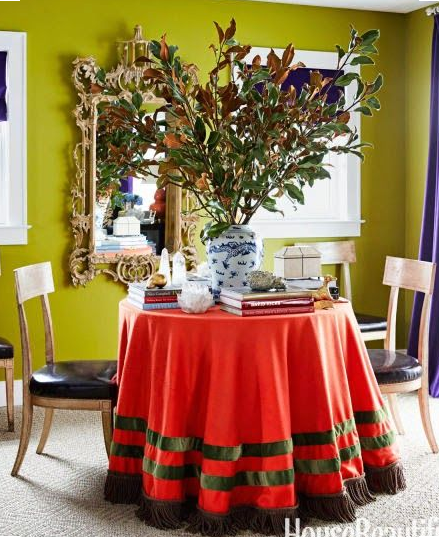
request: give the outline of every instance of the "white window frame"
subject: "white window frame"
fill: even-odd
[[[0,245],[14,245],[27,244],[27,231],[30,226],[27,225],[27,128],[26,93],[26,32],[10,32],[0,31],[0,51],[7,51],[7,93],[6,97],[8,114],[9,146],[8,150],[9,160],[9,174],[4,177],[0,176],[1,199],[0,204]]]
[[[292,212],[283,218],[280,215],[279,220],[272,220],[256,214],[251,221],[252,228],[264,238],[311,238],[361,236],[361,224],[365,222],[361,218],[361,160],[354,155],[347,154],[346,158],[347,178],[347,191],[343,197],[346,205],[342,208],[343,217],[339,219],[309,217],[294,217],[294,207],[291,203]],[[295,50],[294,63],[303,62],[307,68],[316,69],[336,69],[339,55],[335,52]],[[262,65],[266,65],[267,56],[271,49],[264,47],[252,47],[251,53],[242,61],[250,63],[254,56],[261,55]],[[345,88],[346,103],[354,102],[356,90],[355,83]],[[360,113],[351,114],[349,126],[356,129],[360,137]],[[343,72],[354,72],[359,73],[359,66],[346,66]],[[281,57],[284,49],[274,49],[275,53]]]

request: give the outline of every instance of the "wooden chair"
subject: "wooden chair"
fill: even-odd
[[[3,338],[0,338],[0,369],[5,369],[6,398],[7,410],[8,431],[14,431],[14,389],[13,391],[14,383],[14,351],[13,346],[10,342]]]
[[[335,241],[333,242],[319,242],[306,244],[314,247],[321,253],[321,259],[322,265],[341,265],[344,288],[344,295],[348,300],[352,302],[352,294],[350,270],[350,264],[356,262],[355,241]],[[387,331],[387,322],[385,318],[368,314],[359,313],[355,313],[362,335],[363,341],[385,340]],[[306,245],[302,243],[296,243],[297,246]]]
[[[116,361],[107,361],[101,360],[60,362],[54,363],[54,338],[48,294],[54,291],[51,264],[47,262],[15,269],[16,295],[19,315],[23,366],[23,415],[20,440],[17,456],[11,473],[14,477],[18,474],[28,446],[32,424],[34,405],[45,408],[44,424],[37,450],[38,455],[42,453],[50,430],[54,409],[83,410],[101,411],[106,450],[109,455],[112,433],[112,413],[116,398],[117,390],[116,386],[112,381],[116,371]],[[41,301],[45,332],[45,353],[46,365],[36,371],[32,371],[32,358],[27,320],[23,303],[38,296]]]
[[[388,330],[385,342],[384,349],[369,349],[368,352],[374,372],[382,393],[387,395],[391,412],[397,429],[400,434],[405,434],[397,405],[397,394],[417,391],[423,427],[433,454],[438,452],[438,448],[430,419],[429,404],[428,371],[429,355],[429,323],[431,300],[435,280],[436,264],[428,262],[391,257],[387,257],[386,262],[383,283],[391,287],[388,311]],[[418,359],[412,357],[403,352],[395,351],[396,331],[396,319],[399,288],[420,292],[424,294],[424,299],[419,329]]]

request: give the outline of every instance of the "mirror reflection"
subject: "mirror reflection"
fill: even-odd
[[[136,169],[136,163],[140,164],[144,158],[153,158],[159,163],[165,155],[156,155],[154,149],[145,145],[143,153],[133,155],[131,161],[132,169],[120,169],[114,162],[108,163],[107,158],[109,150],[129,151],[135,132],[131,130],[126,137],[119,129],[114,129],[115,109],[124,116],[124,122],[133,110],[132,104],[121,99],[120,101],[100,102],[97,107],[96,144],[96,195],[95,218],[95,252],[110,257],[134,254],[139,255],[160,254],[165,245],[166,213],[166,192],[165,188],[157,189],[153,166],[150,175],[140,175]],[[164,112],[157,112],[157,120],[165,119]],[[150,104],[145,118],[154,113]],[[111,107],[111,114],[107,114],[109,107]]]

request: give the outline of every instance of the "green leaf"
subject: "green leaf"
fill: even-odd
[[[204,123],[200,115],[199,114],[196,118],[195,123],[195,133],[198,140],[202,143],[203,143],[206,137],[206,128]]]
[[[358,87],[357,85],[356,99],[358,99],[362,94],[364,90],[364,84],[360,78],[359,77],[357,81]]]
[[[350,151],[350,153],[360,158],[362,162],[363,160],[364,162],[364,156],[361,152],[357,151]]]
[[[221,133],[217,131],[211,131],[208,138],[207,142],[208,148],[210,151],[214,149],[217,145],[219,142],[221,138]]]
[[[266,198],[262,204],[262,207],[268,211],[271,212],[278,212],[283,214],[283,211],[282,211],[277,208],[276,201],[274,198],[268,198],[270,197]]]
[[[268,103],[270,107],[274,107],[277,103],[278,98],[279,94],[277,89],[275,85],[272,85],[269,91],[268,98]]]
[[[373,29],[368,31],[361,35],[362,43],[362,45],[372,45],[380,36],[380,31],[377,29]]]
[[[225,40],[225,44],[228,46],[234,46],[239,45],[239,43],[236,39],[232,38]]]
[[[322,167],[321,167],[312,175],[313,179],[317,179],[321,180],[326,179],[330,179],[331,177],[330,173],[326,168]]]
[[[143,103],[143,99],[141,94],[139,92],[135,92],[132,96],[132,102],[134,106],[135,106],[137,110],[141,110],[140,109]]]
[[[355,107],[354,111],[359,112],[366,116],[372,116],[372,113],[369,107],[367,106],[361,106],[356,108]]]
[[[206,233],[208,238],[214,238],[220,236],[223,231],[227,230],[230,226],[230,224],[226,222],[218,222],[214,224],[211,224]]]
[[[354,80],[359,78],[359,74],[350,72],[341,76],[336,79],[335,84],[337,86],[347,86]]]
[[[344,49],[341,46],[337,45],[336,44],[336,48],[338,52],[338,59],[340,60],[344,57],[346,53]]]
[[[354,57],[350,63],[350,65],[354,66],[357,65],[372,65],[375,63],[372,58],[369,57],[369,56],[362,55]]]
[[[376,78],[370,90],[369,89],[369,94],[377,93],[382,86],[383,84],[383,77],[380,73]]]
[[[288,197],[294,200],[303,205],[305,201],[304,198],[304,194],[302,190],[294,184],[290,183],[289,184],[285,184],[285,187]]]
[[[369,106],[373,109],[378,110],[380,110],[381,106],[381,104],[378,98],[374,96],[373,96],[369,98],[366,101],[368,105]]]
[[[218,200],[212,199],[207,202],[207,206],[213,210],[215,212],[223,214],[225,213],[225,210],[223,206]]]
[[[378,54],[378,49],[373,45],[362,45],[356,49],[360,52],[366,53],[369,54]]]

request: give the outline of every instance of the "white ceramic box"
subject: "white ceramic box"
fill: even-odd
[[[321,276],[321,254],[317,249],[311,246],[289,246],[283,248],[275,253],[274,262],[274,274],[283,278],[305,278]]]
[[[120,216],[114,220],[113,227],[113,236],[123,236],[140,235],[140,221],[136,217],[132,216]]]

